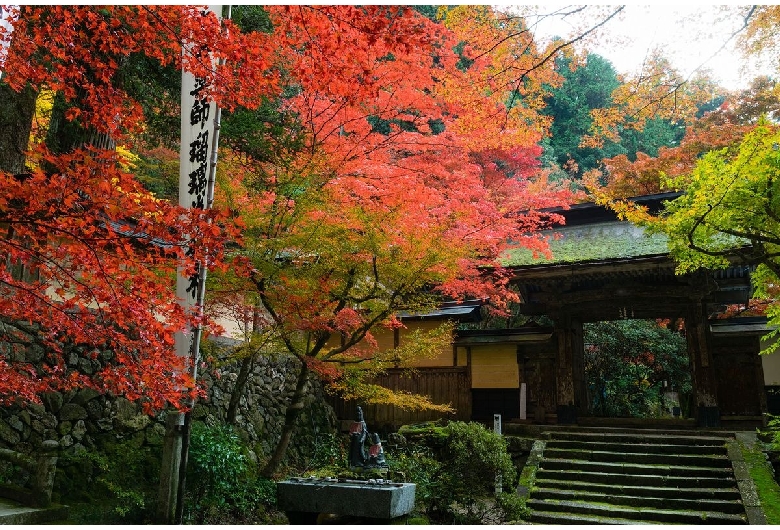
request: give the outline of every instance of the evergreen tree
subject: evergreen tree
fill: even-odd
[[[589,54],[584,65],[572,69],[572,57],[560,56],[556,59],[556,70],[564,79],[561,86],[550,91],[550,95],[546,99],[546,108],[543,113],[552,117],[553,121],[550,129],[549,149],[548,157],[553,159],[560,167],[572,167],[570,160],[576,164],[576,168],[569,171],[579,176],[588,170],[598,167],[602,159],[624,153],[625,149],[621,145],[606,139],[601,148],[585,147],[579,146],[583,137],[591,132],[592,119],[591,110],[599,108],[606,108],[612,105],[612,91],[620,85],[615,69],[609,61],[595,54]]]

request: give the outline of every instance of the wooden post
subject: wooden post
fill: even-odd
[[[702,301],[695,301],[689,304],[686,321],[686,335],[689,355],[691,360],[693,395],[697,421],[698,425],[702,427],[718,427],[720,423],[720,414],[717,396],[717,386],[708,339],[706,315]]]
[[[524,381],[520,386],[520,413],[519,417],[522,421],[527,419],[527,385]]]
[[[564,313],[555,322],[555,333],[558,339],[556,356],[557,416],[557,424],[577,424],[577,413],[575,401],[575,388],[573,358],[573,351],[576,343],[575,336],[575,328],[572,323],[571,315]]]
[[[180,413],[172,412],[166,416],[166,430],[163,448],[157,511],[157,520],[164,524],[172,524],[175,519],[178,498],[182,444],[182,430],[184,415]]]

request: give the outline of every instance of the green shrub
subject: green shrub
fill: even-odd
[[[529,515],[530,511],[526,504],[526,500],[522,498],[514,492],[510,492],[504,491],[497,496],[497,506],[502,511],[501,518],[506,521],[518,521],[526,519]]]
[[[317,435],[314,451],[307,466],[307,471],[313,469],[331,468],[333,469],[344,468],[348,465],[347,458],[347,450],[345,446],[345,438],[334,433],[326,433]]]
[[[245,450],[240,438],[229,425],[208,426],[200,422],[194,422],[192,428],[188,459],[185,518],[186,522],[198,524],[213,524],[233,522],[244,523],[259,523],[268,522],[267,515],[268,508],[276,504],[276,485],[273,481],[257,476],[255,467],[249,465]]]
[[[208,426],[200,422],[195,422],[192,426],[188,458],[187,481],[187,489],[191,492],[196,505],[220,503],[235,488],[237,477],[244,475],[248,469],[240,438],[229,425]]]
[[[768,420],[767,427],[762,434],[769,437],[768,441],[772,450],[776,451],[780,451],[780,416],[768,415]]]
[[[586,376],[591,398],[589,409],[595,416],[614,417],[661,417],[669,414],[668,408],[678,404],[665,401],[665,390],[674,390],[679,393],[681,401],[679,405],[685,409],[686,396],[691,393],[691,380],[686,342],[681,334],[660,326],[656,321],[628,319],[606,322],[587,323],[583,328],[585,345],[584,359]]]
[[[135,524],[148,523],[153,517],[159,485],[160,463],[160,448],[139,445],[135,439],[102,444],[101,452],[85,449],[64,454],[59,458],[55,490],[61,502],[70,506],[71,521],[81,524]]]
[[[523,508],[522,500],[512,493],[495,496],[496,477],[500,476],[505,490],[513,490],[516,485],[517,473],[508,453],[506,439],[477,423],[452,422],[445,426],[431,426],[430,436],[421,429],[415,429],[419,440],[432,442],[433,447],[414,443],[402,453],[388,458],[392,471],[407,481],[416,483],[416,502],[420,509],[425,511],[429,518],[439,524],[480,524],[486,521],[494,523],[518,519]]]
[[[440,471],[441,465],[433,456],[431,449],[423,445],[411,445],[403,451],[400,451],[396,454],[387,454],[387,460],[391,479],[400,482],[415,483],[415,501],[418,506],[425,507],[431,504],[435,489],[434,478]]]

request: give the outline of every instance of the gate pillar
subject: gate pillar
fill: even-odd
[[[578,409],[586,403],[582,399],[582,395],[585,390],[584,369],[584,348],[582,323],[567,313],[556,320],[554,333],[557,339],[556,370],[557,424],[577,424]]]
[[[708,324],[704,307],[701,301],[696,301],[688,305],[686,321],[686,334],[689,357],[691,361],[693,404],[698,426],[703,427],[720,427],[720,411],[718,400],[717,383],[712,355],[709,342]]]

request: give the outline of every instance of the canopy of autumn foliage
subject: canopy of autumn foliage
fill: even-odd
[[[1,172],[0,222],[9,235],[0,241],[7,262],[0,271],[2,338],[23,349],[40,342],[49,368],[36,372],[21,353],[3,355],[1,394],[33,400],[42,392],[81,385],[142,399],[151,408],[180,403],[183,390],[194,391],[171,347],[171,335],[187,321],[173,294],[173,276],[177,262],[191,269],[203,259],[213,271],[226,268],[222,246],[227,237],[239,247],[230,270],[214,288],[214,307],[262,308],[258,328],[335,382],[334,361],[371,359],[371,329],[379,325],[396,326],[395,311],[430,306],[431,296],[489,298],[499,311],[514,298],[497,271],[485,274],[510,241],[544,252],[544,244],[532,232],[549,219],[539,209],[567,202],[567,192],[548,193],[530,179],[547,122],[539,113],[544,85],[556,82],[518,18],[508,27],[487,7],[456,7],[439,25],[406,8],[338,6],[277,6],[264,8],[271,26],[248,32],[199,8],[184,6],[25,6],[6,10],[13,31],[3,29],[2,79],[12,90],[57,93],[66,125],[84,133],[73,146],[40,142],[26,155],[26,175]],[[209,83],[209,97],[227,111],[253,110],[274,101],[276,114],[288,116],[283,134],[272,128],[274,151],[227,153],[221,168],[221,211],[185,211],[146,192],[114,145],[137,151],[156,148],[144,142],[148,119],[176,108],[176,94],[155,100],[156,108],[130,96],[128,68],[140,55],[154,68],[186,68]],[[85,360],[110,351],[114,362],[93,376],[67,374],[73,353]],[[184,256],[185,241],[196,239],[193,255]],[[332,339],[344,335],[343,344],[334,347]]]
[[[473,298],[489,300],[499,312],[517,297],[508,288],[496,261],[511,242],[543,252],[545,247],[534,231],[551,219],[541,209],[566,203],[569,193],[542,190],[530,179],[538,168],[539,142],[547,122],[537,111],[543,84],[555,78],[551,69],[531,67],[539,58],[531,41],[508,40],[496,47],[513,29],[498,25],[496,15],[487,7],[460,7],[446,14],[444,27],[411,12],[399,12],[377,37],[353,21],[360,9],[293,7],[270,11],[274,25],[291,38],[310,38],[319,44],[291,57],[287,82],[298,89],[278,105],[300,119],[303,141],[296,149],[278,150],[278,156],[262,160],[237,157],[224,162],[223,201],[240,215],[245,228],[237,267],[210,288],[212,308],[255,323],[255,333],[300,358],[343,393],[387,403],[391,396],[381,389],[367,387],[350,367],[359,366],[363,376],[415,355],[424,355],[431,345],[420,339],[417,352],[389,352],[381,358],[372,337],[376,328],[400,326],[394,316],[398,311],[430,308],[443,296],[456,299]],[[526,82],[519,83],[507,66],[520,50],[527,54]],[[345,55],[330,49],[339,39],[353,43],[361,52]],[[432,405],[406,395],[395,403],[413,408]],[[406,36],[415,46],[399,46],[383,32]],[[344,19],[334,38],[333,24]]]
[[[0,362],[2,399],[38,400],[41,392],[85,386],[142,400],[151,409],[170,403],[178,406],[182,397],[195,389],[182,364],[172,353],[172,332],[183,327],[186,317],[175,299],[171,286],[177,260],[192,267],[196,259],[218,264],[223,233],[219,228],[220,212],[188,212],[150,196],[124,167],[116,150],[87,141],[53,153],[41,142],[27,156],[25,174],[0,173],[0,225],[5,233],[0,242],[3,265],[0,269],[0,335],[6,348]],[[249,61],[252,48],[242,35],[221,33],[216,17],[205,17],[199,9],[177,6],[108,6],[27,6],[3,9],[13,29],[3,29],[2,81],[13,90],[56,91],[66,104],[66,123],[91,135],[130,145],[144,123],[139,104],[128,96],[118,78],[119,67],[132,54],[145,54],[162,64],[184,65],[204,76],[214,76],[207,56],[182,56],[181,41],[186,38],[230,56],[233,64]],[[237,101],[247,102],[275,84],[265,81],[263,57],[258,55],[258,67],[238,76],[236,71],[219,71],[216,95],[239,88]],[[196,237],[201,243],[187,259],[183,254],[183,242]],[[104,369],[91,363],[97,359],[112,359]],[[93,367],[79,372],[66,370],[67,366]],[[31,362],[45,361],[38,370]]]
[[[637,76],[626,79],[613,93],[614,105],[593,111],[593,134],[584,144],[600,144],[607,138],[615,138],[624,128],[643,128],[651,118],[670,120],[686,127],[685,138],[678,144],[660,148],[658,155],[638,152],[635,157],[620,155],[603,160],[604,168],[584,176],[585,184],[599,201],[667,191],[664,187],[664,178],[675,178],[691,172],[700,156],[709,151],[737,144],[756,124],[762,115],[776,120],[780,106],[780,86],[769,76],[756,77],[747,89],[729,92],[717,87],[704,73],[685,78],[675,71],[664,57],[656,51]],[[723,35],[724,43],[735,37],[747,60],[754,61],[767,60],[771,70],[778,71],[776,48],[777,24],[780,12],[777,6],[734,6],[725,11],[743,24],[732,36]],[[678,189],[685,189],[684,181],[677,181]]]
[[[766,76],[754,80],[749,88],[723,97],[716,108],[691,121],[681,142],[678,146],[660,148],[657,156],[653,157],[641,152],[636,154],[636,160],[632,161],[624,154],[603,161],[604,165],[603,175],[597,171],[586,176],[585,180],[595,195],[623,198],[672,190],[668,179],[680,177],[691,172],[702,154],[738,143],[745,134],[754,128],[761,115],[774,116],[780,108],[780,100],[776,83]],[[676,181],[675,190],[685,189],[685,179]],[[604,187],[599,184],[600,180],[606,181]]]

